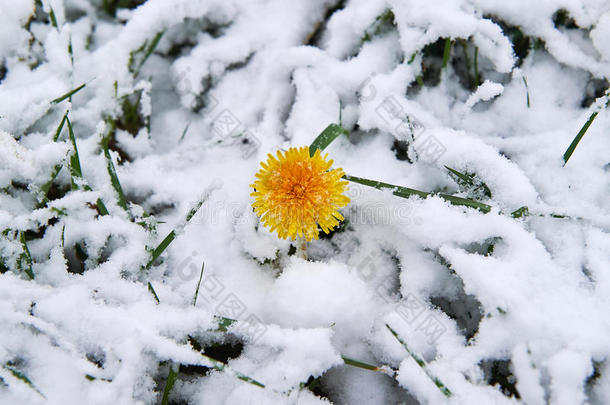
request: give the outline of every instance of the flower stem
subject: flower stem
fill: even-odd
[[[303,237],[297,236],[296,243],[296,257],[298,257],[302,259],[307,260],[307,240]]]

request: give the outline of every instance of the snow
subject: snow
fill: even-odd
[[[111,9],[112,2],[74,0],[0,1],[0,325],[0,404],[160,404],[170,366],[179,372],[169,403],[286,404],[610,404],[610,301],[609,114],[607,90],[610,77],[610,2],[599,0],[502,1],[498,0],[394,1],[286,1],[149,0],[134,8]],[[282,240],[262,226],[252,210],[251,183],[262,159],[278,150],[307,145],[331,123],[341,123],[351,134],[338,137],[325,151],[347,174],[417,189],[476,199],[490,207],[489,213],[450,204],[440,196],[400,198],[390,192],[350,183],[343,227],[308,244],[308,261],[295,257],[294,242]],[[76,176],[67,124],[54,142],[58,125],[67,111],[74,131],[83,179]],[[598,114],[566,165],[561,156],[593,113]],[[446,168],[472,175],[474,184],[484,183],[490,194],[460,185]],[[172,230],[176,238],[155,262],[148,265],[153,251]],[[115,168],[128,208],[122,206],[108,166]],[[440,68],[446,38],[452,39],[449,64]],[[140,68],[143,54],[160,31],[160,41]],[[374,371],[344,363],[346,358],[383,368]],[[215,315],[237,320],[223,332]],[[453,394],[446,397],[430,377],[438,378]],[[69,100],[50,102],[85,83]],[[60,168],[45,201],[45,191],[56,167]],[[531,42],[518,50],[512,45],[523,36]],[[102,145],[110,132],[109,162]],[[480,82],[474,82],[475,46]],[[529,215],[510,215],[525,206]],[[200,205],[189,222],[186,213]],[[52,9],[59,26],[49,23]]]

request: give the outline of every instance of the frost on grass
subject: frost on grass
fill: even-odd
[[[187,0],[165,1],[0,0],[0,305],[0,403],[129,404],[170,403],[427,404],[450,403],[610,404],[610,323],[607,314],[610,302],[609,118],[605,98],[610,77],[610,4],[598,1],[360,1],[251,2]],[[440,196],[407,199],[352,183],[339,228],[309,245],[309,262],[293,258],[294,246],[267,231],[252,212],[250,187],[259,163],[269,152],[307,145],[332,122],[350,130],[326,149],[330,156],[347,174],[485,203],[490,213],[453,205]],[[565,167],[562,156],[587,119],[598,113]],[[175,385],[166,384],[175,371]]]

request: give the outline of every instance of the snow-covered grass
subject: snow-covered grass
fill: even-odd
[[[582,404],[610,404],[610,151],[608,99],[610,72],[610,2],[595,0],[514,1],[296,0],[0,0],[0,403],[123,404]],[[308,245],[308,261],[297,257],[295,242],[280,239],[261,224],[251,208],[254,175],[269,152],[306,145],[323,149],[351,182],[342,225]]]

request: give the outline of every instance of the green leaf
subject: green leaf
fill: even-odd
[[[565,152],[563,156],[564,163],[563,165],[565,166],[572,155],[575,149],[597,116],[599,112],[597,111],[591,114],[586,122],[580,130],[569,146]]]
[[[73,95],[81,90],[86,87],[86,83],[83,83],[83,84],[72,90],[61,96],[53,100],[49,103],[53,104],[57,104],[69,98]]]
[[[68,118],[68,115],[69,111],[66,111],[60,122],[60,123],[53,138],[53,142],[57,142],[65,123]]]
[[[10,372],[14,377],[23,382],[40,395],[44,398],[46,398],[34,385],[30,379],[23,373],[7,363],[7,364],[3,365],[3,368]]]
[[[144,268],[149,269],[152,265],[160,256],[174,240],[176,237],[176,230],[172,230],[163,240],[153,251],[151,257],[149,261]],[[185,224],[180,225],[183,226],[190,221],[204,203],[207,198],[203,198],[187,213],[186,218]]]
[[[193,303],[192,301],[193,306],[196,306],[197,299],[200,287],[200,286],[204,272],[205,262],[203,262],[202,265],[199,279],[197,284],[195,293],[193,299]]]
[[[387,324],[385,324],[386,327],[397,340],[405,349],[408,353],[426,374],[446,397],[448,398],[452,396],[451,392],[437,377],[432,374],[424,360],[422,359],[413,352],[410,349],[404,340]]]
[[[527,206],[523,206],[519,208],[511,213],[511,216],[514,218],[520,218],[524,216],[528,216],[529,214],[529,210]]]
[[[17,266],[20,271],[23,271],[32,281],[35,277],[32,268],[32,257],[27,245],[24,232],[19,232],[19,236],[20,242],[22,246],[22,252],[18,258],[17,262]]]
[[[218,322],[218,328],[217,330],[221,332],[226,332],[230,326],[236,322],[236,320],[217,315],[215,318]]]
[[[437,196],[444,199],[454,205],[459,205],[474,208],[486,213],[490,212],[492,207],[486,204],[473,200],[441,193],[434,193],[426,192],[382,182],[357,177],[348,175],[342,177],[347,180],[381,190],[386,189],[390,189],[394,195],[404,198],[408,198],[414,196],[418,196],[422,198],[426,198],[429,196]]]
[[[71,176],[71,180],[72,190],[77,190],[81,188],[86,191],[91,191],[91,189],[84,181],[75,137],[70,119],[66,116],[66,121],[68,126],[69,138],[74,150],[69,160],[69,169]],[[109,214],[108,210],[100,198],[98,198],[96,202],[98,213],[103,216]]]
[[[177,373],[174,369],[172,365],[170,365],[170,369],[169,372],[164,389],[162,398],[161,405],[167,405],[169,402],[169,396],[177,378]]]
[[[69,166],[72,179],[72,189],[75,190],[79,189],[78,182],[74,179],[82,179],[82,173],[78,151],[75,136],[72,127],[71,122],[69,118],[67,118],[67,122],[69,133],[69,138],[74,150],[72,155],[70,157],[70,161]]]
[[[57,20],[53,9],[54,8],[50,7],[49,15],[51,24],[54,28],[59,29],[58,26]]]
[[[357,360],[341,355],[343,356],[341,356],[345,364],[356,367],[372,371],[380,371],[381,369],[380,367],[376,366]]]
[[[148,284],[148,291],[152,294],[154,299],[158,305],[160,302],[160,301],[151,283],[149,281]]]
[[[131,212],[128,206],[126,197],[125,196],[121,185],[114,165],[109,151],[107,142],[104,143],[103,151],[106,161],[107,167],[107,171],[110,178],[111,184],[113,188],[117,194],[118,199],[117,204],[131,217]]]
[[[476,179],[475,174],[468,173],[468,174],[460,172],[452,168],[445,166],[445,167],[450,173],[454,178],[458,184],[465,187],[474,193],[483,195],[489,198],[492,196],[491,191],[485,183],[481,181]]]
[[[153,53],[159,42],[164,33],[163,31],[159,31],[153,38],[150,42],[147,40],[137,49],[131,52],[129,57],[128,68],[130,72],[134,75],[134,77],[138,75],[140,70],[149,57]]]
[[[451,48],[451,38],[447,38],[445,42],[442,64],[442,69],[446,69],[449,60]]]
[[[310,156],[314,156],[316,150],[319,149],[322,151],[339,136],[343,134],[348,135],[349,131],[336,124],[331,124],[325,128],[312,143],[309,148]]]

